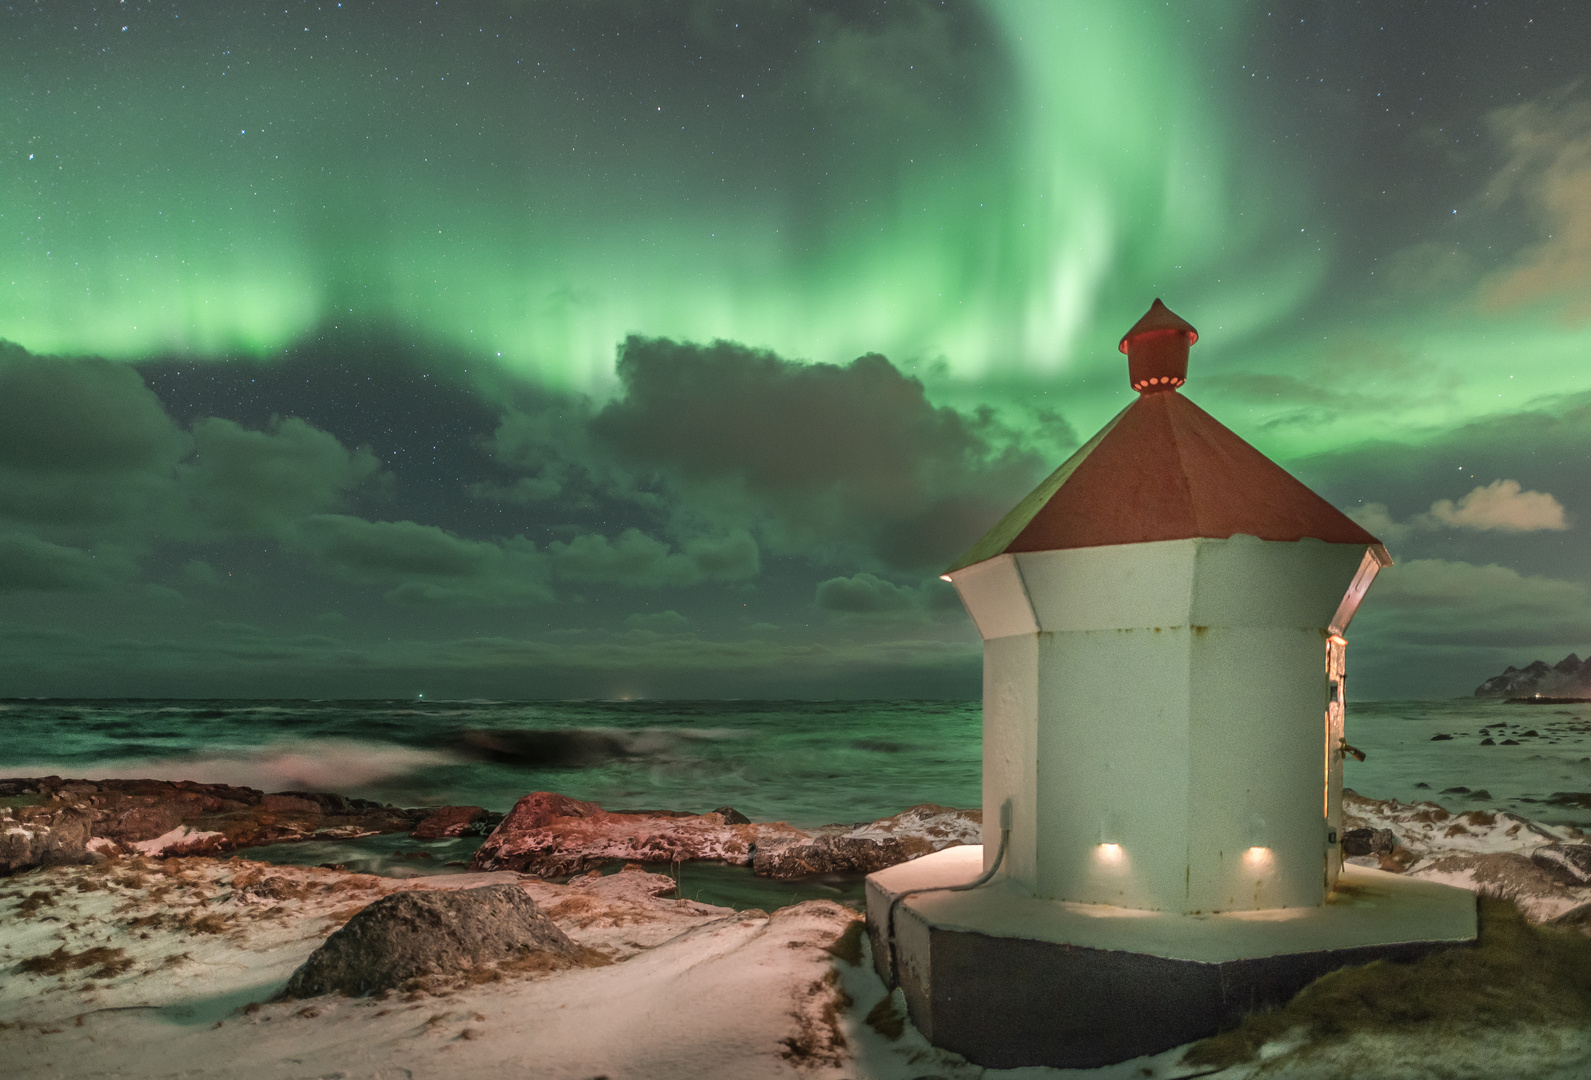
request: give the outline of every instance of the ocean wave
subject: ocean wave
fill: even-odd
[[[91,780],[121,778],[211,783],[256,788],[267,792],[297,790],[341,792],[407,776],[429,768],[462,764],[465,759],[453,752],[344,740],[322,739],[244,747],[172,757],[107,759],[88,767],[78,764],[39,763],[5,766],[5,773],[14,776],[61,776]]]
[[[737,737],[739,733],[726,729],[679,729],[651,728],[629,729],[586,727],[555,729],[477,729],[460,732],[459,751],[481,760],[530,768],[583,768],[618,760],[649,758],[665,759],[676,756],[686,742]]]

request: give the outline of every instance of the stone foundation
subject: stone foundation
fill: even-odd
[[[1253,1010],[1284,1003],[1313,980],[1332,970],[1377,959],[1410,960],[1433,950],[1474,942],[1476,934],[1475,899],[1468,891],[1353,866],[1344,867],[1337,892],[1321,907],[1192,916],[1039,900],[999,879],[973,892],[917,892],[895,907],[893,949],[886,939],[889,904],[906,890],[964,883],[981,871],[981,848],[971,847],[946,850],[872,875],[867,880],[868,924],[876,964],[887,985],[901,987],[913,1022],[931,1042],[986,1067],[1097,1067],[1172,1048],[1232,1027]]]

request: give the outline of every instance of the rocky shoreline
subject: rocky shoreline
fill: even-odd
[[[479,807],[402,808],[334,794],[295,791],[268,793],[252,788],[191,782],[132,779],[81,780],[52,777],[0,779],[0,876],[37,866],[87,863],[114,856],[175,856],[216,855],[264,845],[313,839],[349,839],[400,832],[422,837],[462,835],[471,830],[488,831],[502,819]]]
[[[784,874],[870,866],[978,838],[977,813],[923,805],[877,822],[810,829],[749,821],[726,806],[706,813],[615,811],[546,791],[529,794],[502,818],[473,807],[395,808],[311,793],[271,793],[212,785],[45,779],[0,782],[0,835],[39,861],[0,880],[0,1058],[17,1078],[225,1076],[242,1080],[538,1075],[560,1080],[643,1075],[655,1080],[854,1080],[858,1076],[976,1080],[984,1071],[926,1043],[872,970],[858,910],[826,899],[742,912],[679,897],[676,880],[641,865],[709,858]],[[1591,844],[1580,830],[1491,811],[1450,812],[1436,803],[1368,799],[1345,791],[1345,853],[1355,862],[1509,899],[1534,922],[1591,933]],[[469,873],[407,879],[249,860],[251,843],[426,830],[438,836],[490,830]],[[1136,1063],[1137,1075],[1186,1076],[1178,1050]],[[183,854],[202,844],[227,856]]]
[[[950,845],[980,842],[981,812],[923,804],[881,821],[803,829],[782,822],[754,823],[728,806],[702,814],[674,811],[613,811],[549,791],[528,794],[505,816],[474,806],[404,808],[331,794],[295,791],[268,793],[251,788],[183,781],[64,779],[55,777],[0,779],[0,876],[40,866],[86,864],[113,857],[165,857],[229,854],[256,847],[306,840],[346,840],[399,832],[424,840],[477,834],[486,838],[470,866],[477,872],[508,870],[543,878],[563,878],[614,863],[669,864],[705,860],[750,867],[759,876],[788,880],[828,873],[871,872]]]

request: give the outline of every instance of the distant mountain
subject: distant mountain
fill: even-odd
[[[1540,659],[1521,669],[1510,666],[1502,673],[1487,680],[1473,691],[1477,697],[1519,697],[1537,695],[1559,697],[1591,697],[1591,657],[1583,662],[1573,652],[1551,667]]]

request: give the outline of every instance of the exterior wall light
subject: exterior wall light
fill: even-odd
[[[1252,870],[1262,870],[1271,867],[1274,862],[1273,854],[1270,848],[1261,846],[1254,846],[1249,848],[1244,852],[1243,859],[1246,867]]]

